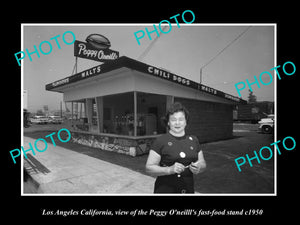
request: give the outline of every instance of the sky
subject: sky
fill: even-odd
[[[270,69],[276,66],[274,60],[274,54],[275,28],[273,24],[186,24],[180,24],[179,28],[175,22],[169,32],[162,34],[155,41],[156,33],[151,33],[152,41],[146,36],[140,40],[140,46],[135,38],[134,33],[147,27],[149,31],[153,30],[153,24],[97,24],[23,24],[23,39],[22,52],[26,49],[30,52],[34,52],[34,45],[38,48],[41,42],[48,41],[52,44],[52,51],[47,55],[40,54],[39,59],[36,53],[31,55],[32,62],[27,55],[22,61],[22,75],[23,89],[28,91],[28,110],[33,113],[47,105],[49,110],[58,110],[64,94],[45,90],[45,85],[68,76],[72,75],[75,62],[74,51],[74,44],[68,45],[63,42],[62,35],[67,31],[72,31],[78,41],[84,41],[89,34],[97,33],[103,35],[111,41],[111,49],[119,52],[119,55],[137,59],[142,55],[148,46],[154,42],[150,50],[140,61],[169,71],[173,73],[200,83],[200,68],[206,65],[202,70],[202,84],[206,85],[234,96],[238,96],[235,84],[242,81],[254,82],[254,75],[258,78],[262,72],[267,71],[276,76]],[[252,86],[253,92],[258,101],[274,101],[274,78],[272,83],[268,85]],[[99,62],[78,58],[78,72],[82,71],[100,64]],[[247,100],[248,94],[248,87],[241,91],[242,99]],[[66,42],[72,42],[73,36],[69,33],[65,35]],[[43,44],[41,49],[45,52],[50,51],[48,44]],[[55,41],[49,39],[59,35],[57,39],[61,48],[60,50]],[[271,79],[267,76],[262,76],[263,82],[268,83]]]

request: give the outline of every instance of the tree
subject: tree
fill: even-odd
[[[249,103],[256,103],[257,102],[257,98],[249,88],[248,102]]]
[[[44,115],[43,110],[39,109],[36,111],[36,115],[43,116]]]

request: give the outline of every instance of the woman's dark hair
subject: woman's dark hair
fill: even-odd
[[[183,112],[185,116],[185,118],[187,122],[188,125],[189,119],[189,111],[179,102],[174,102],[168,109],[164,118],[163,117],[163,121],[166,127],[168,126],[169,119],[171,115],[177,112]]]

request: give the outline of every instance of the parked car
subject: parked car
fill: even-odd
[[[266,118],[261,119],[258,123],[259,123],[259,131],[260,131],[266,134],[270,134],[270,133],[274,132],[274,116],[275,115],[271,114]]]
[[[44,116],[35,116],[31,118],[30,121],[31,123],[42,124],[47,124],[48,122],[48,118]]]
[[[61,124],[63,121],[63,119],[59,116],[50,116],[48,117],[49,123],[57,124]]]

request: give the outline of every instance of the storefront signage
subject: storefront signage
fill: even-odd
[[[82,58],[84,58],[101,62],[105,62],[114,60],[118,58],[119,58],[119,52],[113,50],[107,49],[99,49],[95,48],[92,44],[76,40],[74,44],[74,56]]]
[[[216,96],[230,100],[236,102],[243,103],[247,102],[238,97],[227,94],[223,92],[207,86],[193,81],[183,77],[161,69],[146,64],[129,58],[124,56],[114,61],[114,63],[109,63],[96,66],[76,74],[54,82],[46,85],[46,90],[50,90],[64,85],[86,79],[90,77],[97,76],[101,74],[124,67],[125,67],[163,79],[187,87]]]
[[[200,84],[188,79],[160,69],[156,68],[152,66],[148,66],[146,72],[152,75],[157,76],[161,78],[166,79],[175,83],[176,83],[195,89],[214,95],[226,98],[227,99],[237,102],[240,102],[240,98],[227,94],[210,87]]]
[[[86,42],[90,43],[93,46],[97,49],[107,49],[111,47],[110,41],[105,36],[98,34],[91,34],[86,38]]]
[[[54,87],[59,86],[64,84],[69,83],[69,78],[65,78],[65,79],[60,80],[52,83],[52,87]]]
[[[101,69],[101,65],[99,65],[83,71],[81,72],[66,78],[56,81],[46,85],[46,90],[49,90],[56,87],[62,86],[66,84],[72,83],[86,78],[89,77],[93,76],[98,75],[102,72]]]
[[[167,79],[176,83],[179,83],[184,85],[189,86],[191,82],[190,80],[179,76],[177,76],[171,73],[167,72],[163,70],[161,70],[152,66],[148,66],[148,70],[147,68],[148,73],[161,77]]]

